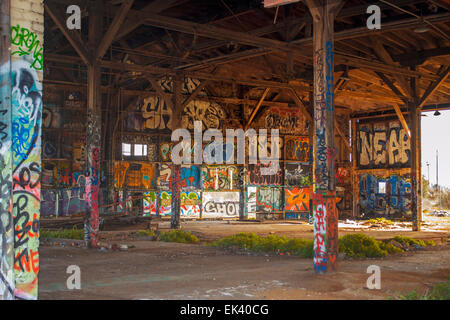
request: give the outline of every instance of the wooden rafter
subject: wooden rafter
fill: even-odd
[[[246,125],[245,126],[245,130],[247,130],[251,124],[258,111],[262,104],[262,103],[269,92],[270,90],[270,88],[266,88],[263,93],[263,94],[253,110]]]
[[[423,95],[418,106],[419,110],[423,107],[427,101],[439,88],[446,80],[450,75],[450,67],[447,67],[440,75],[440,79],[435,81],[431,83]]]
[[[51,18],[69,42],[86,65],[90,65],[90,59],[88,51],[82,40],[80,35],[76,31],[71,32],[67,29],[66,24],[59,18],[64,16],[59,10],[50,8],[45,2],[44,4],[45,12],[47,12]]]
[[[135,0],[125,0],[122,4],[119,11],[116,14],[112,22],[97,48],[95,55],[95,59],[99,59],[103,57],[106,51],[113,41],[115,36],[123,22],[134,1]]]

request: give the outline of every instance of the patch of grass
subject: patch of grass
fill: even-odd
[[[75,229],[77,228],[68,229],[50,230],[41,228],[39,232],[40,234],[40,238],[44,239],[53,238],[64,239],[68,239],[83,240],[84,238],[84,230],[82,229]]]
[[[169,231],[160,233],[160,240],[163,241],[167,242],[188,243],[195,243],[199,242],[199,239],[188,231],[180,230],[171,230]]]
[[[365,222],[368,224],[378,224],[393,225],[393,221],[386,219],[382,217],[380,218],[376,218],[370,219]]]
[[[419,245],[423,247],[436,245],[434,241],[432,240],[427,240],[427,241],[416,239],[410,237],[404,236],[395,236],[393,239],[398,242],[402,244],[413,245]]]
[[[423,294],[424,295],[419,295],[416,288],[409,293],[397,295],[396,299],[403,300],[450,300],[450,277],[449,275],[446,282],[437,283],[430,291]]]
[[[289,239],[283,236],[270,235],[266,237],[259,236],[254,233],[238,233],[238,234],[226,237],[215,241],[210,245],[223,248],[230,247],[236,247],[254,252],[258,252],[281,253],[295,255],[304,258],[313,258],[313,240],[303,239]]]
[[[136,233],[137,236],[140,237],[155,237],[156,235],[154,231],[152,230],[138,230]]]
[[[350,234],[343,237],[339,239],[339,252],[345,253],[346,257],[357,258],[367,258],[384,257],[388,255],[389,251],[393,252],[396,251],[389,246],[384,244],[380,241],[375,240],[375,238],[359,233],[355,234]]]

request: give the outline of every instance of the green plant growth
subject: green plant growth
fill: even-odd
[[[382,217],[380,218],[375,218],[367,220],[366,223],[375,224],[393,225],[393,221],[386,219]]]
[[[266,237],[259,236],[254,233],[240,233],[238,234],[226,237],[213,242],[212,246],[225,248],[228,247],[235,247],[253,252],[285,253],[295,255],[304,258],[313,258],[313,240],[303,239],[289,239],[283,236],[270,235]]]
[[[199,242],[199,239],[195,236],[190,233],[190,232],[182,230],[170,230],[172,231],[162,232],[160,234],[160,240],[163,241],[167,242],[188,243],[195,243]]]
[[[358,234],[347,235],[339,239],[339,252],[343,252],[347,257],[356,258],[362,258],[369,257],[367,258],[383,257],[387,256],[390,249],[393,254],[396,250],[386,244],[376,240],[372,237],[362,234],[358,233]]]
[[[414,239],[410,237],[404,236],[396,236],[392,239],[402,244],[413,245],[418,245],[423,247],[428,246],[435,246],[435,242],[433,240],[429,240],[425,241],[424,240]]]
[[[154,231],[152,230],[138,230],[136,233],[137,236],[140,237],[155,237],[156,235]]]
[[[405,294],[399,294],[394,298],[401,300],[450,300],[450,276],[448,276],[447,282],[438,283],[432,287],[432,289],[422,295],[418,293],[417,289],[412,290],[412,291]]]
[[[68,239],[83,240],[84,238],[84,230],[82,229],[75,229],[77,228],[68,229],[50,230],[41,228],[40,231],[40,238],[44,239],[53,238],[64,239]]]

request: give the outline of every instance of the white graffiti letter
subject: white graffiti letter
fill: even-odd
[[[71,265],[67,267],[66,272],[67,274],[71,274],[68,278],[66,282],[66,285],[69,290],[77,289],[81,289],[81,274],[80,267],[76,265]]]
[[[70,5],[69,7],[68,5],[66,12],[68,14],[72,14],[67,18],[66,23],[66,25],[69,30],[73,30],[75,29],[80,30],[81,28],[81,11],[79,6],[77,5]]]
[[[367,273],[373,273],[367,280],[366,284],[368,289],[372,290],[373,289],[381,289],[381,274],[380,267],[375,265],[370,265],[367,269]]]
[[[180,137],[184,139],[173,147],[171,155],[173,163],[177,165],[184,163],[185,164],[191,164],[191,154],[187,151],[191,149],[190,145],[191,143],[191,136],[190,132],[186,129],[181,128],[173,131],[171,137],[171,142],[178,142]],[[180,157],[180,151],[184,154]]]
[[[377,29],[381,29],[381,10],[379,6],[377,5],[370,5],[367,9],[366,13],[368,14],[372,14],[367,20],[367,28],[370,30]]]

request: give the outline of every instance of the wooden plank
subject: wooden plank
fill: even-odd
[[[65,22],[59,18],[65,15],[55,9],[50,9],[46,2],[44,4],[45,10],[49,15],[72,46],[86,65],[90,65],[90,59],[87,48],[84,45],[80,35],[76,31],[70,32],[67,28]]]
[[[418,107],[420,110],[427,101],[439,88],[446,80],[450,75],[450,67],[447,67],[445,71],[440,75],[440,79],[439,79],[432,83],[430,85],[427,89],[423,95],[419,104]]]
[[[95,59],[99,59],[103,57],[106,51],[111,44],[115,36],[124,20],[134,1],[135,0],[125,0],[122,4],[119,11],[116,14],[112,22],[96,50]]]
[[[183,109],[192,101],[197,97],[200,92],[204,89],[206,85],[210,83],[210,81],[209,80],[205,80],[200,83],[200,84],[192,93],[187,99],[186,98],[182,104]]]
[[[393,92],[395,94],[403,101],[406,103],[404,104],[408,104],[408,98],[403,95],[400,91],[394,84],[391,80],[382,73],[380,72],[376,72],[376,73],[380,78]]]
[[[251,124],[258,111],[262,104],[262,103],[269,92],[270,90],[270,88],[266,88],[263,93],[263,94],[257,104],[253,110],[245,127],[245,130],[247,130]]]
[[[301,98],[299,97],[296,91],[293,87],[289,86],[288,90],[287,91],[292,98],[293,98],[294,102],[300,109],[300,110],[307,119],[308,121],[312,122],[313,120],[312,116],[311,115],[307,110],[305,105]]]
[[[411,138],[411,133],[409,129],[408,125],[398,104],[394,103],[393,104],[394,108],[398,118],[399,119],[401,124],[403,128],[406,132],[409,138]]]

